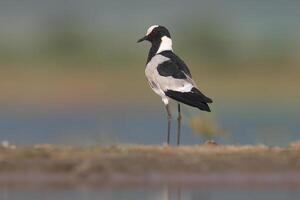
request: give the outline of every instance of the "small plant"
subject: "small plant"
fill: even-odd
[[[215,138],[217,136],[224,136],[225,134],[225,133],[222,129],[221,130],[217,124],[216,120],[212,117],[209,117],[205,115],[203,116],[196,116],[190,119],[190,126],[194,131],[197,135],[199,135],[205,139],[203,140],[211,140]]]

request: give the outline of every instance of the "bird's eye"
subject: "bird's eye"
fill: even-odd
[[[157,36],[158,32],[157,29],[154,29],[149,35],[150,38],[152,38],[156,36]]]

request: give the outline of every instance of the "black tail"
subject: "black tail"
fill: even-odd
[[[193,89],[189,92],[180,92],[171,90],[167,90],[165,93],[167,96],[177,101],[181,102],[190,106],[196,107],[200,109],[201,110],[209,112],[211,111],[208,105],[208,103],[212,103],[213,101],[208,97],[207,97],[203,94],[196,88],[191,88]]]

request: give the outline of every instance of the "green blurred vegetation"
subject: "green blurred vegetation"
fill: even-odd
[[[143,75],[149,44],[137,44],[136,40],[144,35],[148,26],[158,23],[166,26],[170,29],[174,44],[174,49],[188,64],[196,81],[203,92],[214,99],[241,102],[241,98],[249,102],[269,102],[270,96],[274,102],[296,102],[300,96],[297,91],[299,83],[298,77],[300,61],[299,57],[300,51],[299,30],[297,26],[299,17],[294,7],[273,3],[265,7],[275,12],[269,13],[264,11],[263,3],[257,2],[251,2],[252,7],[245,6],[246,1],[230,1],[225,4],[218,0],[214,6],[208,1],[189,0],[185,2],[177,2],[171,5],[169,0],[164,3],[153,1],[144,1],[112,2],[103,0],[95,2],[73,2],[69,4],[63,1],[52,1],[48,0],[43,3],[39,2],[6,2],[0,8],[0,67],[2,71],[0,77],[2,81],[0,88],[1,102],[27,102],[69,101],[77,101],[110,102],[118,101],[127,102],[152,102],[155,97],[150,90],[146,93],[147,84]],[[282,15],[276,12],[279,8],[284,13],[293,13],[294,15]],[[143,91],[144,96],[137,95]]]
[[[217,120],[212,117],[211,116],[211,115],[199,115],[191,118],[189,122],[190,127],[192,128],[196,135],[197,134],[198,135],[205,141],[216,139],[218,137],[226,137],[227,135],[226,136],[227,133],[218,126],[217,121]]]
[[[141,47],[136,44],[134,39],[128,34],[106,31],[105,27],[100,30],[91,30],[82,22],[74,20],[70,20],[62,18],[54,21],[45,22],[40,30],[35,33],[33,42],[18,42],[0,36],[0,67],[4,68],[8,65],[18,66],[45,67],[83,67],[86,69],[95,67],[100,68],[126,66],[122,69],[127,69],[139,67],[144,61],[149,47],[147,47],[140,51]],[[254,70],[267,69],[283,69],[285,70],[299,66],[299,45],[293,42],[293,38],[274,33],[265,35],[263,34],[254,39],[250,39],[243,35],[239,35],[223,24],[208,20],[202,23],[185,25],[178,25],[179,32],[173,34],[175,50],[187,58],[188,62],[196,65],[200,64],[202,69],[222,72],[227,71],[242,70],[250,67]]]
[[[143,97],[137,97],[138,91],[144,91],[147,86],[143,73],[149,44],[136,45],[136,39],[141,35],[115,31],[102,29],[91,30],[83,22],[63,19],[44,22],[42,28],[33,35],[28,36],[31,40],[24,38],[22,43],[18,40],[9,40],[0,36],[0,66],[2,70],[2,79],[3,83],[0,88],[0,92],[4,97],[1,102],[25,101],[34,102],[64,101],[74,99],[81,101],[106,102],[112,102],[118,99],[123,102],[152,101],[155,97],[148,93]],[[174,41],[174,49],[189,65],[196,81],[204,92],[209,91],[208,95],[216,99],[236,100],[240,102],[240,98],[249,101],[261,101],[264,97],[266,101],[272,95],[274,102],[285,102],[296,101],[300,95],[295,91],[300,80],[295,76],[299,71],[299,62],[297,48],[297,44],[293,45],[290,40],[274,35],[269,37],[264,36],[252,42],[243,36],[233,35],[234,30],[230,30],[224,25],[210,20],[202,24],[178,25],[179,31],[171,31]],[[283,93],[284,98],[278,96],[278,89]],[[123,88],[132,88],[129,92]]]

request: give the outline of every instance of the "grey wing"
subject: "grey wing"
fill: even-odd
[[[168,60],[158,65],[157,68],[155,77],[156,81],[160,88],[164,91],[170,90],[182,92],[186,92],[191,91],[192,88],[196,86],[194,82],[191,78],[185,71],[181,70],[179,65],[172,60]]]
[[[176,67],[178,70],[182,72],[190,78],[192,78],[192,76],[188,67],[183,60],[179,58],[176,54],[171,51],[166,51],[161,53],[162,55],[168,57]]]
[[[183,71],[185,74],[189,76],[189,78],[192,78],[191,72],[190,71],[186,64],[185,64],[183,60],[181,60],[178,56],[174,54],[175,59],[171,59],[174,60],[177,65],[179,66],[179,70]]]

